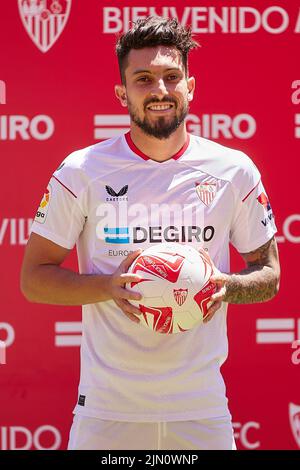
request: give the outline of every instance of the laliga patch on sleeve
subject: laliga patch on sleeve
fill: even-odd
[[[51,196],[52,189],[50,184],[49,184],[45,193],[41,201],[35,217],[34,221],[40,223],[44,223],[46,219],[49,208]]]

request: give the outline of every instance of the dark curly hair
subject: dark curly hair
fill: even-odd
[[[150,16],[144,19],[141,19],[135,22],[130,30],[119,37],[116,46],[116,50],[122,82],[125,84],[125,70],[127,66],[128,55],[131,49],[142,49],[148,47],[154,47],[163,45],[176,47],[180,51],[185,69],[186,75],[188,75],[188,54],[191,49],[199,46],[198,42],[192,39],[191,27],[184,28],[175,18],[171,19],[155,16]]]

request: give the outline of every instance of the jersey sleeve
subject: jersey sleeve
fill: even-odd
[[[238,186],[235,190],[236,192],[236,210],[231,224],[230,235],[230,241],[239,253],[247,253],[260,247],[273,237],[277,231],[271,206],[265,189],[261,180],[261,176],[255,165],[249,159],[245,169],[243,177],[239,179]]]
[[[41,201],[30,231],[40,235],[67,249],[72,249],[76,243],[84,227],[86,218],[81,196],[82,192],[82,185],[80,181],[80,173],[75,169],[63,163],[50,179],[47,189]]]

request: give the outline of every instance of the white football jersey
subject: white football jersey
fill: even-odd
[[[229,242],[242,254],[256,249],[268,241],[276,231],[271,208],[258,171],[252,161],[242,152],[230,149],[208,140],[191,135],[182,150],[167,161],[157,162],[150,159],[135,147],[129,133],[72,153],[53,174],[34,221],[32,231],[68,249],[77,245],[80,274],[111,274],[128,253],[139,248],[144,249],[156,243],[176,241],[207,249],[220,272],[229,272]],[[81,372],[78,401],[74,413],[118,421],[166,421],[189,420],[224,416],[229,414],[224,383],[219,369],[227,357],[226,304],[214,315],[212,320],[187,332],[171,335],[155,333],[129,320],[112,300],[83,306],[83,330],[81,350]]]

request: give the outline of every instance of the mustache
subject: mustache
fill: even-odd
[[[173,97],[169,97],[165,96],[165,97],[160,100],[161,99],[155,98],[150,98],[144,102],[144,109],[145,109],[150,105],[157,104],[170,103],[174,103],[175,107],[177,107],[177,102]]]

